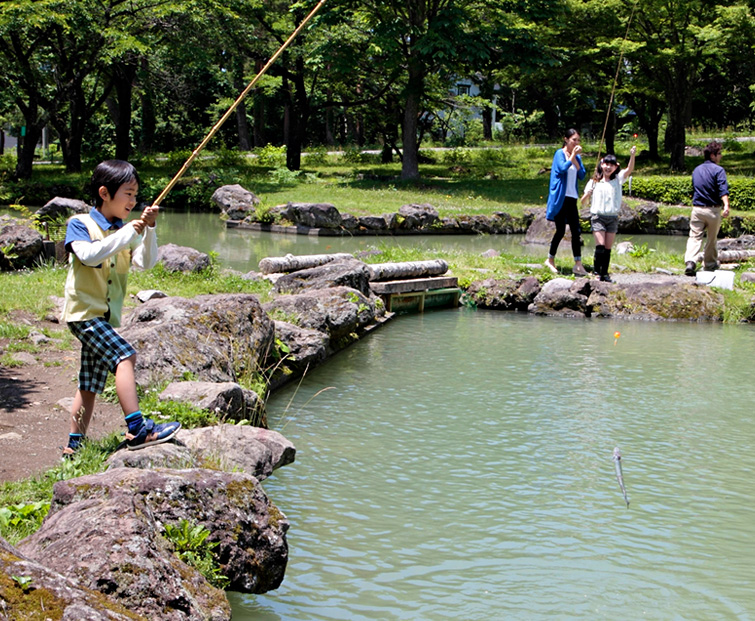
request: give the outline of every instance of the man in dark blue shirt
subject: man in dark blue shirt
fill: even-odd
[[[712,271],[718,268],[717,238],[722,218],[729,216],[729,189],[725,171],[719,164],[722,157],[720,142],[712,141],[704,148],[704,162],[693,170],[692,174],[693,192],[693,207],[690,219],[690,229],[685,256],[685,275],[694,276],[699,255],[703,251],[703,269]],[[707,229],[707,238],[703,249],[703,240]]]

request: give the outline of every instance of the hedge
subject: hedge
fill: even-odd
[[[691,205],[692,189],[691,177],[651,176],[633,176],[631,182],[631,196],[661,203],[677,205]],[[755,211],[755,178],[749,177],[729,177],[730,205],[733,210],[748,211]],[[625,191],[628,195],[630,190],[625,185]]]

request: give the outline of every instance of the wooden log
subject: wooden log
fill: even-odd
[[[743,262],[755,257],[755,250],[726,250],[724,251],[719,251],[718,258],[719,262],[724,263],[730,263]]]
[[[445,274],[448,269],[448,264],[443,259],[435,259],[435,260],[374,264],[368,265],[371,281],[380,281],[406,279],[435,276]]]
[[[332,254],[308,255],[297,256],[289,254],[283,257],[267,257],[260,260],[259,264],[260,270],[263,274],[282,273],[286,273],[320,266],[333,261],[347,258],[354,259],[353,255],[348,253],[336,253]]]

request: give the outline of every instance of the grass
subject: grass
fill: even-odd
[[[177,186],[165,201],[177,200],[173,207],[210,209],[210,195],[217,185],[239,183],[259,196],[264,206],[269,207],[293,201],[333,203],[340,211],[358,216],[376,215],[397,210],[401,205],[415,203],[432,203],[444,217],[462,214],[490,215],[496,211],[505,211],[517,218],[529,207],[543,207],[546,199],[553,153],[559,144],[548,145],[492,145],[488,148],[459,148],[440,151],[426,149],[421,152],[428,160],[420,166],[421,179],[414,181],[401,181],[401,163],[380,164],[378,155],[349,150],[343,155],[318,153],[316,157],[303,156],[303,168],[299,173],[288,171],[280,164],[261,166],[262,158],[240,157],[228,162],[224,153],[207,152],[196,161],[186,176],[187,186],[182,190]],[[36,168],[32,187],[0,181],[0,202],[17,202],[33,206],[40,186],[69,186],[82,196],[89,173],[66,174],[61,165],[41,165]],[[144,200],[154,198],[167,184],[181,163],[174,153],[159,157],[144,158],[138,162]],[[751,176],[755,142],[739,142],[728,137],[725,142],[724,164],[730,176]],[[639,153],[635,175],[669,175],[667,159],[652,162],[643,151],[647,147],[638,139]],[[584,142],[584,162],[590,174],[598,152],[598,143]],[[615,148],[620,161],[626,163],[632,142],[618,141]],[[691,135],[688,143],[701,148],[707,141],[707,137]],[[687,156],[688,172],[703,160],[701,156]],[[23,190],[28,196],[19,196]]]

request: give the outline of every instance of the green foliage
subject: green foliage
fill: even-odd
[[[268,143],[266,146],[253,150],[256,155],[259,165],[274,168],[279,168],[285,165],[286,157],[286,148],[282,146],[277,147]]]
[[[41,525],[50,508],[50,503],[45,501],[37,501],[37,502],[26,504],[14,504],[0,508],[0,533],[12,532],[19,536],[23,533],[31,534],[37,530]]]
[[[639,245],[633,246],[632,250],[629,253],[629,255],[635,258],[640,258],[645,257],[649,255],[651,251],[647,243],[644,243]]]
[[[221,422],[216,413],[185,403],[161,400],[157,397],[162,389],[156,389],[144,391],[140,394],[140,409],[157,422],[176,421],[181,423],[183,428],[190,429],[216,425]]]
[[[178,524],[165,524],[165,538],[173,545],[175,553],[182,561],[196,569],[214,586],[221,589],[226,588],[229,584],[228,578],[222,574],[220,567],[213,555],[213,550],[220,544],[208,541],[211,532],[199,524],[193,525],[183,518]]]
[[[687,176],[667,176],[663,177],[655,176],[643,176],[639,175],[633,177],[631,186],[632,196],[661,203],[691,205],[692,188],[691,177]]]

